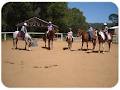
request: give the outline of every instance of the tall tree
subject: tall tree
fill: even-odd
[[[31,3],[22,3],[18,2],[20,3],[16,2],[16,3],[11,2],[6,4],[5,4],[3,8],[2,9],[2,21],[5,23],[2,23],[3,25],[6,24],[10,31],[14,30],[15,29],[15,25],[18,23],[23,21],[33,16],[32,8],[30,4]]]
[[[118,25],[118,15],[116,14],[111,14],[109,15],[109,19],[114,25]]]
[[[72,28],[74,33],[77,33],[77,30],[80,28],[84,30],[86,30],[88,25],[86,21],[85,15],[84,17],[83,14],[79,9],[73,8],[72,9],[68,9],[66,12],[65,21],[67,26]]]

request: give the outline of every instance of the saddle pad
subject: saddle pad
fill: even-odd
[[[100,31],[99,33],[101,36],[103,40],[105,40],[105,36],[103,32]]]

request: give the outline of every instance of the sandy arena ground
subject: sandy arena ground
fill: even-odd
[[[38,47],[36,47],[32,48],[32,51],[27,51],[18,49],[13,51],[12,46],[12,40],[8,40],[6,41],[2,41],[2,81],[6,86],[11,87],[111,87],[115,85],[117,83],[118,79],[118,45],[116,44],[112,44],[111,51],[112,52],[105,52],[104,54],[100,53],[97,53],[98,47],[98,43],[94,53],[90,51],[92,50],[86,51],[84,51],[80,50],[81,44],[82,43],[76,42],[73,43],[72,51],[67,50],[63,50],[67,45],[67,43],[63,41],[59,41],[59,40],[54,42],[53,50],[48,50],[41,47],[44,47],[44,42],[40,40],[38,42]],[[23,41],[19,41],[18,46],[20,49],[24,48],[24,43]],[[105,50],[109,49],[106,46],[108,45],[105,45]],[[89,48],[91,48],[91,45],[89,45]],[[86,48],[86,45],[83,47]]]

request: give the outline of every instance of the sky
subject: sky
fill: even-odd
[[[110,14],[114,13],[117,14],[118,14],[118,10],[117,6],[113,3],[109,2],[69,2],[68,5],[69,8],[77,8],[81,11],[82,11],[84,16],[86,17],[86,21],[89,23],[99,23],[110,22],[108,18]]]

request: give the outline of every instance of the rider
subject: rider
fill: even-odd
[[[25,34],[26,32],[27,34],[27,28],[26,30],[27,23],[24,23],[24,24],[21,29],[21,35],[23,38],[24,40]]]
[[[92,40],[93,36],[93,27],[90,26],[89,30],[88,28],[88,32],[90,37],[90,42]]]
[[[49,31],[53,30],[53,26],[51,21],[49,21],[47,34],[49,33]]]
[[[67,33],[67,37],[66,42],[68,38],[72,37],[72,43],[73,41],[73,33],[71,28],[68,29],[71,30]]]
[[[106,39],[109,39],[107,40],[111,39],[110,33],[108,32],[108,28],[107,23],[104,23],[104,30],[103,31],[106,37]]]

